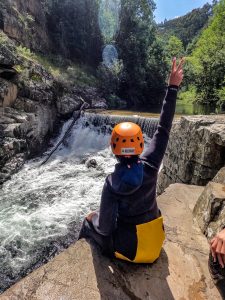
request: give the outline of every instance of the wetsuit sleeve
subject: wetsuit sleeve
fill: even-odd
[[[115,200],[115,197],[112,197],[111,191],[108,187],[106,181],[103,189],[101,198],[100,209],[92,218],[92,223],[94,227],[95,230],[100,234],[104,236],[108,236],[111,235],[114,230],[116,226],[116,222],[118,207],[118,201]]]
[[[178,87],[176,86],[169,86],[164,100],[157,129],[149,145],[147,150],[146,150],[141,158],[145,161],[149,163],[153,168],[159,169],[164,155],[165,153],[169,138],[169,134],[172,126],[172,123],[175,112]]]

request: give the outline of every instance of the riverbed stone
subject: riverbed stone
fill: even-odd
[[[211,116],[194,116],[182,117],[180,121],[174,123],[171,133],[169,142],[163,162],[163,167],[160,173],[158,181],[158,193],[162,193],[166,187],[173,183],[178,182],[205,186],[225,164],[225,115]]]
[[[192,211],[199,196],[203,192],[203,187],[189,186],[182,184],[173,184],[157,199],[164,218],[165,228],[167,237],[160,257],[153,265],[145,264],[136,265],[104,257],[94,245],[84,240],[78,241],[47,264],[41,267],[17,283],[0,296],[0,300],[13,300],[17,299],[30,300],[59,300],[63,299],[74,300],[90,299],[101,300],[111,299],[126,300],[131,299],[150,300],[175,300],[212,299],[217,300],[221,298],[210,277],[207,267],[207,261],[209,250],[207,241],[192,217]]]

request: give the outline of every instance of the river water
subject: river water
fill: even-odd
[[[76,240],[84,217],[90,212],[98,208],[102,189],[106,175],[113,171],[116,160],[109,149],[109,142],[112,123],[117,123],[117,119],[112,122],[112,117],[98,117],[84,116],[76,124],[67,140],[43,167],[39,165],[45,157],[40,157],[27,162],[21,171],[14,175],[11,180],[5,183],[0,191],[0,293],[26,274],[49,260]],[[147,133],[145,137],[147,144],[154,131],[158,122],[143,118],[136,121],[142,125]],[[64,124],[64,125],[58,138],[52,142],[55,144],[61,139],[72,120]],[[89,159],[96,159],[97,167],[88,167]]]

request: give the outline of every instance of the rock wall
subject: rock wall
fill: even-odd
[[[47,141],[57,127],[57,121],[61,118],[66,119],[72,116],[73,112],[79,109],[84,101],[90,104],[90,108],[106,108],[106,100],[99,96],[99,91],[95,88],[87,87],[80,88],[57,82],[47,70],[34,59],[26,57],[18,53],[15,43],[0,31],[0,38],[2,41],[0,45],[0,184],[9,179],[11,175],[18,171],[24,163],[26,159],[38,154],[46,148],[48,144]]]
[[[212,115],[208,116],[200,116],[182,117],[180,121],[175,123],[173,126],[169,142],[163,162],[163,167],[160,173],[158,183],[158,193],[162,193],[166,187],[176,182],[199,185],[206,185],[225,164],[225,116],[221,115]]]
[[[39,153],[46,145],[46,141],[48,137],[53,131],[57,116],[56,105],[56,99],[54,96],[54,79],[42,66],[31,60],[28,60],[18,55],[14,43],[9,40],[6,36],[1,35],[3,41],[0,45],[0,184],[9,178],[13,173],[17,172],[27,158]],[[16,64],[22,67],[23,72],[17,72],[14,67]]]
[[[48,51],[51,47],[51,40],[48,35],[46,20],[45,12],[43,8],[42,1],[32,0],[27,1],[21,0],[1,0],[0,10],[2,15],[1,22],[1,29],[11,38],[31,49],[43,52]]]
[[[22,0],[0,0],[0,30],[2,30],[13,40],[34,52],[40,52],[43,54],[48,54],[60,55],[65,58],[85,63],[96,67],[102,59],[102,50],[103,42],[98,20],[98,2],[94,0],[89,0],[84,3],[75,1],[58,1],[30,0],[26,1]]]

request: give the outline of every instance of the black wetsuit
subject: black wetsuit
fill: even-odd
[[[131,163],[131,169],[122,163],[116,164],[114,172],[107,177],[103,188],[101,200],[100,209],[92,218],[92,222],[84,221],[79,238],[88,237],[93,239],[99,244],[103,251],[109,255],[113,255],[116,250],[131,260],[133,260],[135,256],[137,248],[137,244],[136,225],[145,223],[158,218],[160,215],[156,200],[156,188],[158,172],[168,143],[170,131],[175,111],[178,86],[169,86],[164,100],[159,122],[157,129],[148,147],[140,157],[140,162]]]

